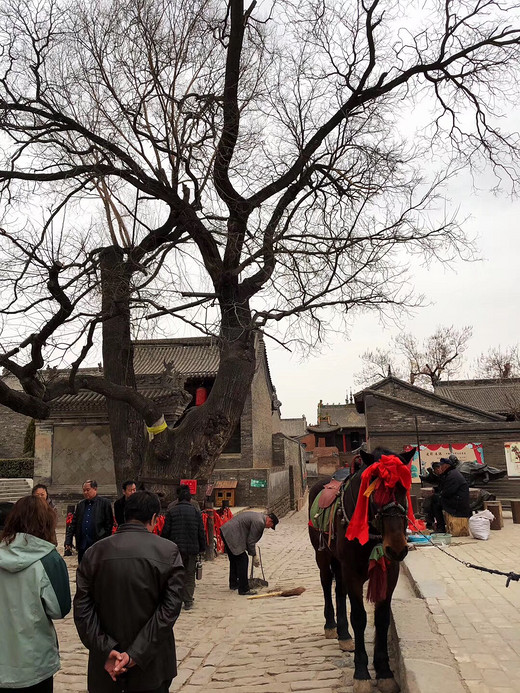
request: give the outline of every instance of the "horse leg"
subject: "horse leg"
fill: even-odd
[[[378,602],[375,606],[374,620],[375,622],[375,632],[374,655],[373,662],[376,675],[378,689],[382,693],[397,693],[400,689],[389,666],[388,645],[388,633],[390,621],[390,615],[392,595],[396,585],[399,573],[399,566],[396,564],[390,564],[388,568],[388,574],[387,597],[384,601]]]
[[[371,684],[370,675],[368,669],[368,657],[365,646],[365,641],[364,637],[367,621],[367,616],[363,601],[363,580],[358,576],[352,576],[349,581],[347,588],[351,609],[351,622],[354,633],[355,646],[354,655],[354,685],[353,689],[354,693],[370,693],[372,689]]]
[[[335,618],[334,607],[332,597],[332,588],[333,574],[331,566],[331,557],[329,553],[324,551],[316,551],[316,561],[320,571],[320,579],[322,587],[324,599],[324,611],[325,623],[324,630],[326,638],[331,639],[337,637],[337,626]]]
[[[332,567],[334,571],[335,579],[336,612],[337,622],[337,636],[341,650],[349,652],[354,652],[354,643],[349,631],[348,624],[346,600],[347,596],[345,587],[343,581],[341,566],[334,558],[332,562]]]

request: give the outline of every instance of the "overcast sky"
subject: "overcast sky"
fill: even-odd
[[[480,261],[468,263],[460,262],[450,268],[436,265],[426,271],[419,267],[415,277],[416,291],[425,294],[430,305],[417,310],[412,317],[402,316],[403,328],[420,339],[429,336],[437,326],[473,326],[473,336],[465,359],[466,367],[458,377],[471,376],[471,368],[479,354],[492,346],[508,346],[519,342],[520,268],[520,242],[519,229],[520,201],[484,192],[480,193],[466,192],[471,189],[470,182],[461,180],[450,191],[451,199],[460,205],[460,218],[472,215],[465,228],[477,237]],[[360,355],[369,348],[385,347],[399,328],[393,325],[381,326],[376,315],[362,315],[355,320],[351,335],[331,335],[321,352],[303,360],[301,355],[291,355],[267,339],[268,356],[272,378],[282,405],[282,418],[300,417],[304,413],[310,423],[315,423],[317,404],[321,398],[324,403],[343,403],[351,388],[354,393],[361,388],[354,383],[354,374],[361,369]]]

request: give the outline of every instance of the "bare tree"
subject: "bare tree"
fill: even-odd
[[[368,386],[375,383],[378,380],[383,379],[391,375],[401,378],[405,377],[402,365],[399,361],[399,355],[395,350],[376,347],[374,350],[367,350],[361,356],[363,366],[360,372],[355,375],[355,379],[358,384],[362,386]]]
[[[364,352],[361,357],[363,368],[356,376],[358,383],[364,386],[368,386],[377,380],[392,375],[407,380],[412,384],[433,388],[442,378],[456,373],[462,365],[462,356],[467,349],[472,333],[472,328],[467,326],[457,330],[454,326],[446,327],[439,326],[432,335],[425,339],[421,346],[416,336],[409,334],[401,334],[391,339],[391,347],[387,349],[377,349]]]
[[[499,346],[490,348],[487,352],[483,353],[477,358],[476,367],[476,377],[505,380],[520,376],[520,357],[518,345],[513,345],[503,349]]]
[[[462,364],[462,356],[467,349],[469,341],[472,335],[472,329],[469,325],[457,330],[453,325],[447,328],[438,327],[433,335],[427,338],[420,347],[415,337],[408,335],[398,335],[395,340],[407,362],[410,374],[409,379],[412,384],[421,384],[425,383],[432,388],[444,377],[452,376],[459,370]]]
[[[0,7],[0,123],[4,144],[0,172],[3,225],[13,245],[25,234],[21,214],[30,212],[34,247],[24,246],[27,267],[13,279],[5,319],[26,307],[21,333],[5,323],[5,353],[0,362],[20,379],[24,391],[16,394],[0,385],[0,402],[41,419],[56,395],[86,387],[133,407],[150,427],[162,417],[158,407],[136,392],[131,373],[122,369],[132,350],[107,366],[105,379],[75,377],[100,325],[115,319],[127,345],[136,318],[185,320],[218,338],[221,364],[207,402],[155,437],[145,474],[207,476],[239,418],[255,369],[254,334],[284,323],[286,332],[275,332],[283,341],[302,335],[315,344],[334,313],[349,320],[352,310],[396,307],[413,301],[407,282],[407,257],[450,260],[469,249],[455,218],[439,215],[443,183],[458,168],[487,157],[497,173],[516,181],[516,140],[497,127],[503,97],[515,99],[520,24],[515,3],[449,1],[425,4],[411,17],[407,3],[308,1],[244,6],[243,1],[115,0],[72,5],[56,0],[2,0]],[[68,379],[42,388],[41,372],[50,349],[69,342],[79,350]],[[430,113],[430,127],[401,129],[403,113],[419,104]],[[111,220],[94,243],[88,230],[92,218],[109,208]],[[122,282],[122,300],[106,300],[115,266]],[[442,153],[442,174],[425,175],[424,159]],[[33,209],[45,217],[38,228]],[[20,293],[29,286],[31,303]]]

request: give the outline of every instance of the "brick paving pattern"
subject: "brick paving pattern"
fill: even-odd
[[[422,570],[414,568],[414,555],[410,555],[410,573],[419,586],[425,585],[426,602],[435,622],[436,627],[443,636],[457,663],[462,679],[469,693],[517,693],[520,689],[520,582],[511,582],[509,588],[505,586],[505,578],[470,569],[451,559],[436,549],[420,547],[417,554],[427,559]],[[520,572],[520,525],[515,525],[506,517],[504,529],[492,532],[488,541],[478,541],[471,538],[455,539],[447,551],[462,560],[506,572]],[[432,578],[437,581],[440,588],[438,596],[432,588]]]
[[[348,693],[352,691],[353,655],[340,651],[336,640],[326,640],[323,636],[324,623],[322,593],[313,552],[308,539],[306,510],[282,519],[275,532],[266,530],[260,544],[265,573],[270,588],[286,589],[299,586],[306,586],[306,592],[298,597],[248,600],[227,589],[228,559],[220,555],[215,561],[204,563],[203,578],[196,586],[194,610],[187,612],[183,610],[174,628],[179,670],[170,690],[185,693],[200,693],[209,689],[231,693]],[[87,653],[80,642],[70,614],[64,621],[56,622],[62,659],[62,668],[55,678],[55,691],[86,691]],[[372,658],[373,627],[370,622],[367,628],[367,650]],[[73,583],[77,559],[67,558]]]

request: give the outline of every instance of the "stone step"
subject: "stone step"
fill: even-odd
[[[30,494],[32,489],[32,480],[23,478],[19,479],[4,479],[0,479],[0,502],[15,502],[22,497]]]

